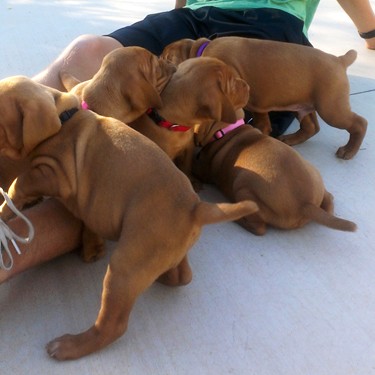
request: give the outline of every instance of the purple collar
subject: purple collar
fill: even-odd
[[[202,56],[204,50],[208,45],[210,42],[211,41],[206,41],[206,42],[202,44],[199,48],[197,52],[197,56],[195,57],[201,57],[201,54]]]

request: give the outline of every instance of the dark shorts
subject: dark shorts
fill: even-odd
[[[227,10],[214,7],[203,7],[197,10],[186,8],[174,9],[170,11],[149,15],[145,19],[134,24],[117,30],[107,35],[117,40],[124,46],[139,46],[147,49],[156,55],[160,55],[164,48],[169,44],[180,39],[187,38],[196,39],[202,37],[213,39],[217,37],[228,36],[238,36],[287,42],[311,46],[303,31],[303,22],[294,16],[281,10],[261,8],[242,11]],[[277,113],[279,121],[273,120],[273,135],[282,134],[294,118],[291,113],[281,116]]]
[[[211,7],[204,7],[197,10],[186,8],[174,9],[170,11],[149,15],[145,19],[134,24],[117,30],[107,35],[119,41],[123,46],[141,46],[159,56],[166,45],[183,38],[197,39],[201,37],[212,38],[230,35],[289,42],[298,44],[311,45],[303,33],[303,22],[289,13],[273,9],[254,9],[243,11],[234,11]]]

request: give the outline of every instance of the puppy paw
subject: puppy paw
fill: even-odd
[[[237,220],[237,223],[245,229],[255,235],[259,236],[263,236],[266,232],[267,228],[266,223],[258,221],[253,221],[250,216]]]
[[[46,345],[47,352],[50,357],[60,361],[64,360],[73,359],[80,357],[79,352],[77,349],[77,344],[74,339],[76,337],[73,335],[65,335],[60,337],[53,340]]]
[[[297,145],[306,141],[309,137],[305,137],[301,135],[301,133],[295,133],[291,134],[287,134],[279,136],[275,139],[277,139],[286,144],[290,146],[292,146]]]
[[[98,246],[93,248],[93,247],[89,249],[85,247],[86,248],[81,248],[79,251],[79,255],[83,262],[87,263],[91,263],[95,262],[101,258],[105,255],[105,250],[104,246]]]
[[[80,256],[83,261],[87,263],[91,263],[99,259],[104,256],[105,252],[105,242],[103,238],[94,233],[86,227],[84,227],[82,235],[82,246],[79,252]]]
[[[203,190],[203,183],[197,179],[193,179],[195,180],[191,180],[192,185],[195,192],[198,193]]]
[[[337,157],[345,160],[349,160],[349,159],[353,158],[356,153],[356,151],[354,151],[346,146],[342,146],[337,150],[336,155]]]

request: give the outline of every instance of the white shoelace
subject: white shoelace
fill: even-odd
[[[21,252],[16,242],[17,241],[24,244],[29,242],[33,239],[34,235],[34,228],[30,220],[23,215],[15,206],[11,200],[6,192],[5,193],[1,187],[0,192],[3,196],[8,206],[13,212],[15,215],[24,220],[28,227],[29,231],[28,237],[22,237],[13,232],[6,224],[3,220],[0,219],[0,269],[10,270],[13,265],[13,257],[9,248],[8,241],[10,240],[18,254],[21,255]],[[6,253],[8,258],[9,258],[6,264],[3,257],[3,250]]]

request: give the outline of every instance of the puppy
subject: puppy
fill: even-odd
[[[103,116],[113,117],[127,124],[135,120],[144,114],[148,108],[160,108],[162,104],[160,94],[176,69],[173,64],[159,59],[152,53],[141,47],[121,47],[114,50],[105,56],[98,72],[89,80],[82,82],[66,71],[60,71],[60,78],[64,87],[79,97],[89,109]]]
[[[341,159],[351,159],[358,151],[366,132],[367,122],[364,118],[351,111],[349,100],[349,85],[346,73],[347,67],[353,63],[356,57],[356,52],[352,49],[340,58],[310,47],[293,44],[237,37],[222,37],[211,41],[203,38],[196,40],[184,39],[171,44],[165,48],[162,57],[176,63],[197,56],[209,56],[219,58],[234,68],[238,73],[250,86],[252,93],[246,107],[254,115],[254,125],[268,135],[272,129],[267,112],[284,110],[297,112],[301,127],[296,133],[280,136],[281,140],[290,145],[294,145],[305,141],[319,131],[319,125],[314,110],[318,113],[325,122],[334,127],[347,130],[350,135],[348,143],[338,149],[336,155]]]
[[[233,220],[252,213],[258,209],[255,203],[246,201],[236,204],[214,204],[202,202],[194,191],[188,179],[154,143],[118,120],[100,116],[91,111],[81,109],[77,96],[45,87],[23,77],[16,77],[0,82],[0,91],[16,99],[25,89],[36,94],[29,98],[29,102],[49,102],[55,105],[44,114],[56,123],[63,121],[60,131],[37,146],[29,155],[31,167],[14,181],[9,190],[9,196],[18,208],[31,200],[42,195],[56,197],[94,232],[107,239],[118,241],[110,260],[104,282],[101,307],[94,325],[86,331],[76,335],[65,335],[50,342],[46,347],[50,356],[60,360],[79,358],[102,348],[114,341],[126,331],[130,312],[137,297],[157,279],[169,285],[183,285],[191,281],[191,272],[186,253],[199,237],[202,225],[228,220]],[[7,220],[12,214],[4,203],[0,209],[1,218]],[[24,112],[27,107],[19,107],[14,104],[8,110]],[[3,123],[11,135],[13,123]],[[13,114],[22,124],[22,115]]]
[[[211,124],[215,122],[223,122],[229,124],[236,122],[239,118],[239,113],[243,115],[242,107],[246,104],[249,99],[249,85],[242,79],[238,75],[233,68],[216,58],[204,57],[197,59],[190,59],[185,61],[178,65],[177,69],[161,94],[163,105],[159,111],[162,116],[172,122],[193,127],[204,123]]]
[[[177,69],[162,92],[161,96],[163,104],[158,113],[163,119],[167,119],[169,123],[182,124],[192,129],[199,125],[208,129],[219,129],[215,124],[232,123],[243,117],[243,108],[249,97],[249,87],[230,66],[215,58],[204,57],[200,59],[189,59],[178,65]],[[170,147],[174,147],[184,155],[179,166],[193,181],[195,187],[199,185],[191,176],[191,164],[195,148],[195,141],[192,137],[190,144],[173,143],[169,142]],[[191,137],[195,134],[191,131]]]
[[[244,124],[230,129],[226,126],[211,139],[211,134],[201,137],[201,143],[204,145],[193,165],[193,171],[203,182],[215,184],[231,201],[241,201],[246,198],[255,201],[260,210],[237,221],[247,230],[257,235],[263,235],[268,225],[283,229],[292,229],[302,227],[308,222],[313,221],[331,228],[346,231],[354,231],[356,227],[355,223],[333,216],[333,196],[325,190],[321,175],[315,167],[303,158],[289,146],[278,140],[263,134],[257,129],[249,125]]]

